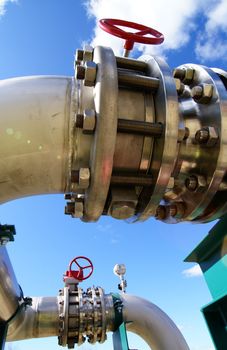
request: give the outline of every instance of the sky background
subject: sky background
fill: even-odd
[[[107,293],[117,291],[118,278],[112,272],[115,263],[125,263],[127,268],[128,293],[143,297],[158,305],[171,317],[181,330],[187,341],[191,350],[214,350],[200,308],[211,301],[211,297],[199,269],[192,264],[184,263],[183,260],[206,235],[213,224],[201,225],[181,224],[169,226],[151,219],[142,224],[131,225],[108,218],[103,218],[95,224],[86,224],[63,214],[65,202],[63,195],[39,196],[21,199],[0,206],[0,215],[1,223],[15,224],[17,232],[16,241],[7,246],[18,280],[27,296],[55,296],[63,285],[62,276],[72,258],[79,255],[86,255],[93,261],[95,270],[91,278],[81,285],[85,289],[91,285],[101,285]],[[0,78],[5,79],[11,77],[27,75],[74,75],[73,62],[75,49],[82,47],[84,42],[112,46],[118,55],[122,52],[122,41],[111,37],[97,28],[97,19],[110,17],[136,21],[155,28],[164,33],[166,40],[160,48],[137,46],[134,55],[138,55],[142,52],[159,54],[165,57],[172,68],[183,63],[200,63],[225,69],[227,58],[227,1],[201,0],[172,0],[166,1],[136,0],[92,0],[88,1],[66,0],[32,0],[4,1],[0,0]],[[6,350],[18,350],[59,349],[56,338],[51,339],[24,341],[7,344]],[[145,345],[137,337],[131,336],[131,348],[145,349]],[[112,349],[111,339],[103,345],[83,345],[81,349],[95,349],[100,346],[104,349]]]

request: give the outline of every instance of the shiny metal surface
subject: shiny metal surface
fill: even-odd
[[[81,345],[87,338],[89,343],[93,344],[97,342],[102,343],[106,340],[106,332],[114,330],[115,313],[114,312],[112,296],[104,293],[103,288],[97,287],[89,288],[86,292],[77,286],[70,285],[71,287],[65,287],[61,293],[59,306],[60,308],[60,318],[59,345],[64,346],[68,346],[68,348],[73,348],[75,344]]]
[[[8,254],[5,246],[0,246],[0,321],[7,321],[14,315],[18,308],[22,297],[22,293],[15,276]]]
[[[46,337],[57,336],[59,332],[59,301],[58,297],[32,297],[32,306],[27,306],[25,310],[23,309],[17,316],[9,325],[7,336],[7,341],[15,341],[19,340],[37,338]]]
[[[1,186],[1,191],[0,202],[5,202],[13,199],[36,194],[47,193],[55,193],[64,192],[66,188],[66,181],[68,170],[68,160],[69,152],[68,139],[70,115],[71,93],[73,83],[72,78],[62,77],[50,77],[38,76],[32,77],[15,78],[0,81],[0,118],[1,140],[0,160],[1,170],[0,180]]]
[[[165,127],[162,139],[157,139],[154,145],[152,160],[150,167],[151,173],[154,179],[155,185],[151,189],[148,203],[143,198],[143,191],[140,195],[142,198],[141,212],[137,214],[137,220],[142,221],[146,220],[149,216],[154,216],[158,205],[162,199],[164,194],[170,177],[173,170],[174,161],[177,155],[178,122],[179,124],[178,113],[178,103],[175,83],[170,70],[166,63],[162,59],[156,58],[149,58],[145,56],[144,59],[148,66],[150,75],[159,77],[160,82],[159,87],[154,97],[155,117],[155,123],[162,123]]]
[[[203,114],[200,123],[201,127],[206,125],[213,126],[218,132],[220,138],[220,142],[218,142],[212,146],[212,154],[209,147],[201,153],[201,159],[198,158],[197,168],[199,169],[203,168],[202,172],[206,177],[208,184],[201,193],[197,193],[191,207],[188,206],[186,219],[190,221],[203,214],[204,208],[208,207],[212,199],[218,190],[221,183],[226,172],[227,166],[227,132],[226,134],[227,126],[227,100],[226,91],[218,76],[208,69],[196,66],[191,66],[197,71],[197,78],[199,82],[204,80],[208,83],[216,87],[213,98],[210,102]],[[195,165],[192,172],[197,172]],[[214,119],[213,123],[210,119],[211,115]],[[216,103],[218,99],[220,103]],[[191,210],[189,215],[190,208]]]
[[[216,68],[210,69],[200,65],[186,64],[175,68],[173,73],[163,60],[157,57],[143,56],[138,60],[122,57],[115,57],[111,49],[99,46],[94,49],[90,47],[77,52],[75,63],[75,79],[64,77],[30,77],[4,80],[0,82],[0,123],[2,134],[0,157],[1,170],[1,202],[33,194],[65,192],[71,194],[65,213],[87,222],[96,221],[103,213],[121,219],[126,218],[132,221],[143,221],[152,216],[167,223],[176,223],[182,221],[205,222],[216,219],[227,212],[226,198],[227,108],[227,74],[224,70]],[[82,169],[87,169],[81,177],[74,174],[82,174]],[[194,189],[192,184],[194,178]]]
[[[152,350],[190,350],[183,336],[178,328],[170,318],[160,309],[155,305],[148,301],[138,297],[126,294],[121,294],[121,299],[123,303],[123,319],[126,324],[127,330],[136,334],[142,337]]]
[[[96,221],[101,215],[103,211],[109,187],[112,170],[117,128],[117,108],[118,94],[117,79],[116,62],[115,57],[111,49],[99,47],[96,47],[94,51],[93,58],[98,67],[95,86],[94,89],[94,100],[96,115],[96,130],[93,141],[90,157],[91,183],[85,195],[85,209],[83,219],[85,221]]]

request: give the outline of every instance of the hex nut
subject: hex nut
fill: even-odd
[[[185,75],[183,80],[184,84],[188,84],[187,85],[193,82],[194,76],[195,74],[195,70],[192,68],[187,67],[185,70]]]
[[[187,85],[193,82],[195,71],[193,68],[186,67],[184,68],[178,68],[174,69],[173,74],[174,78],[180,79],[183,83]]]
[[[202,97],[203,91],[202,87],[198,85],[199,86],[194,86],[191,90],[191,95],[193,99],[197,101]]]
[[[162,220],[166,219],[167,215],[167,211],[165,206],[161,205],[159,205],[156,210],[155,218],[158,220]]]
[[[171,216],[177,219],[181,219],[184,216],[185,212],[185,204],[182,202],[176,202],[172,204],[171,204],[169,208],[169,212],[170,216]]]
[[[194,191],[195,191],[198,185],[197,177],[193,175],[189,176],[185,181],[185,185],[188,190],[193,192]]]
[[[197,175],[198,187],[197,185],[196,192],[203,192],[207,185],[207,181],[205,177],[201,175]]]
[[[208,129],[209,135],[209,136],[208,140],[206,144],[209,148],[210,147],[214,146],[217,142],[219,138],[219,136],[217,130],[213,127],[210,126],[206,129]]]
[[[192,87],[191,94],[194,100],[198,103],[206,104],[209,103],[213,96],[213,94],[214,88],[212,84],[208,84],[204,83],[203,84]]]
[[[72,215],[72,214],[74,211],[74,202],[67,202],[66,206],[65,207],[65,214],[68,215]]]
[[[80,49],[77,49],[76,52],[75,57],[75,61],[76,65],[81,63],[83,60],[84,55],[84,51]]]
[[[190,177],[186,179],[185,184],[186,187],[189,191],[194,192],[203,192],[207,185],[207,181],[205,177],[202,175],[191,175]]]
[[[85,45],[84,47],[83,54],[83,60],[84,62],[88,61],[92,61],[93,59],[93,55],[94,49],[93,47],[89,45]]]
[[[173,77],[180,80],[183,80],[185,76],[185,69],[183,68],[177,68],[175,69],[174,69],[173,73]]]
[[[195,135],[195,141],[200,144],[206,144],[209,139],[209,132],[208,128],[203,128],[199,130],[198,130]]]
[[[73,170],[75,169],[71,170],[71,183],[78,183],[79,181],[79,170]]]
[[[83,124],[84,116],[83,114],[78,114],[80,113],[76,114],[75,120],[75,124],[76,128],[83,128]]]
[[[86,134],[92,134],[94,132],[96,124],[96,115],[95,110],[91,109],[87,109],[84,111],[83,120],[83,133]]]
[[[199,144],[203,144],[207,146],[208,147],[213,147],[217,142],[219,138],[218,132],[217,131],[214,127],[208,126],[209,127],[205,127],[197,131],[195,135],[195,139]]]
[[[85,69],[84,84],[85,86],[89,86],[91,87],[95,85],[96,73],[96,65],[95,63],[91,61],[87,61],[85,64]]]
[[[72,194],[70,193],[65,193],[64,195],[64,199],[67,200],[71,200],[72,198]]]
[[[127,219],[133,216],[135,212],[135,203],[131,202],[122,202],[118,201],[120,202],[113,202],[113,203],[110,210],[110,214],[113,218],[118,219]]]
[[[175,81],[176,88],[178,95],[181,95],[184,91],[185,86],[184,85],[181,81],[180,79],[176,78],[174,79]]]
[[[88,168],[80,168],[79,173],[79,187],[82,189],[87,189],[89,187],[90,181],[90,169]]]
[[[81,218],[83,216],[84,206],[83,202],[81,201],[77,201],[79,202],[75,202],[74,214],[73,212],[72,217],[77,218]]]
[[[85,67],[80,65],[77,65],[75,68],[75,75],[76,79],[80,80],[84,80],[85,76]]]

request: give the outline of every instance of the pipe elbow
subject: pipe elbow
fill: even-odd
[[[126,324],[127,330],[132,332],[138,335],[144,339],[151,349],[156,350],[190,350],[183,336],[178,328],[170,318],[159,308],[154,304],[142,298],[126,294],[122,294],[121,297],[123,304],[123,320]]]

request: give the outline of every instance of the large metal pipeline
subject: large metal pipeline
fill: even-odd
[[[116,295],[105,294],[101,287],[95,288],[93,287],[84,292],[80,288],[70,292],[66,287],[63,293],[58,297],[50,297],[32,298],[32,306],[29,306],[25,309],[22,321],[20,313],[9,326],[7,341],[15,341],[25,339],[55,336],[59,336],[59,345],[66,346],[73,348],[75,344],[81,345],[86,339],[91,343],[103,343],[106,339],[106,332],[115,331],[120,325],[119,320],[126,323],[127,329],[143,338],[153,350],[189,350],[187,344],[179,330],[170,318],[161,310],[153,304],[143,299],[122,293],[116,303]]]
[[[1,166],[0,185],[0,202],[34,194],[51,193],[66,193],[67,202],[65,213],[89,222],[98,220],[101,215],[109,215],[118,219],[128,219],[132,222],[145,220],[152,216],[165,222],[174,223],[182,221],[205,222],[216,219],[226,213],[227,124],[227,75],[225,71],[192,64],[181,66],[172,71],[162,59],[149,56],[142,56],[137,60],[115,56],[111,48],[97,47],[77,51],[75,63],[75,78],[63,77],[29,77],[4,80],[0,81],[0,119],[1,139],[0,162]]]
[[[70,158],[70,152],[69,131],[71,123],[71,95],[73,91],[74,80],[66,77],[58,77],[39,76],[35,77],[28,77],[9,79],[0,81],[0,121],[1,139],[0,162],[1,166],[0,185],[1,190],[0,201],[4,202],[21,197],[45,193],[60,193],[66,191],[66,181]]]
[[[17,311],[19,309],[20,303],[22,300],[22,292],[18,283],[15,276],[8,254],[5,246],[0,246],[0,322],[6,322],[12,318],[12,317]]]
[[[59,332],[59,302],[58,297],[32,297],[32,305],[27,307],[19,312],[9,325],[7,336],[7,341],[11,341],[27,339],[38,338],[45,337],[58,336]]]
[[[126,324],[127,330],[136,334],[143,338],[145,342],[149,345],[152,350],[174,350],[178,349],[185,350],[190,350],[186,342],[178,328],[173,322],[162,310],[152,303],[144,299],[134,296],[126,294],[122,294],[121,297],[123,304],[123,319]]]
[[[227,182],[226,174],[227,162],[227,75],[225,71],[190,64],[179,67],[172,72],[163,60],[156,57],[144,56],[137,60],[115,57],[111,48],[97,47],[93,49],[78,50],[75,63],[75,78],[65,77],[26,77],[0,81],[0,121],[1,139],[0,162],[1,166],[0,185],[0,202],[36,194],[49,193],[66,193],[67,203],[65,213],[89,222],[98,220],[101,215],[109,215],[118,219],[128,219],[133,222],[145,220],[152,216],[165,222],[175,223],[182,221],[206,222],[218,218],[227,212],[226,198]],[[122,300],[125,310],[124,321],[134,321],[127,326],[139,334],[154,348],[165,349],[167,345],[166,339],[156,335],[164,331],[169,335],[168,348],[179,349],[189,349],[182,339],[175,344],[171,339],[178,338],[178,332],[169,320],[157,309],[143,301],[125,296]],[[59,299],[34,299],[34,304],[21,309],[10,325],[9,338],[56,335]],[[22,296],[4,248],[0,246],[0,305],[0,321],[6,321],[13,317],[19,307]],[[145,320],[155,329],[149,336],[144,334],[145,324],[137,310],[137,303],[143,309],[150,310],[152,315]],[[87,332],[90,340],[103,339],[104,329],[99,323],[94,339],[92,331]],[[68,344],[70,346],[84,337],[78,338],[78,328]],[[68,337],[63,323],[60,338]],[[62,313],[74,311],[77,318],[78,308],[72,307]],[[73,296],[81,302],[81,293]],[[92,297],[98,293],[87,294],[87,300]],[[101,305],[105,300],[99,294]],[[93,311],[88,307],[88,315]],[[104,318],[102,313],[98,322]],[[62,326],[61,314],[59,319]]]
[[[8,329],[7,336],[7,341],[12,341],[43,337],[59,336],[59,345],[67,346],[72,349],[75,344],[82,344],[87,338],[90,343],[94,343],[98,342],[103,343],[106,339],[106,333],[110,331],[114,331],[119,327],[122,322],[126,323],[131,331],[136,333],[142,337],[155,350],[189,350],[186,343],[180,332],[168,316],[154,305],[142,299],[124,294],[120,296],[115,294],[105,294],[103,289],[99,287],[88,288],[86,292],[82,289],[78,287],[78,281],[68,277],[69,282],[66,283],[65,288],[59,291],[59,296],[55,297],[40,297],[24,298],[22,291],[17,281],[6,250],[5,246],[0,246],[0,326],[5,324]],[[26,299],[29,299],[29,303],[26,303]]]

